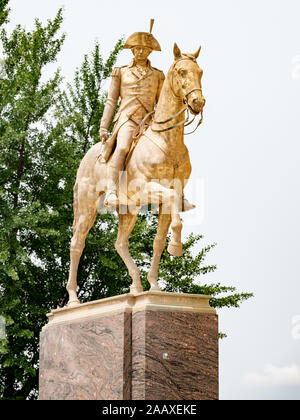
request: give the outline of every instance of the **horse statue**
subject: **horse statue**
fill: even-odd
[[[128,155],[125,169],[119,179],[119,204],[116,209],[118,213],[119,227],[115,247],[127,267],[132,280],[129,293],[136,294],[143,292],[139,270],[129,252],[129,237],[135,225],[140,206],[151,204],[159,208],[157,233],[154,240],[151,266],[147,278],[152,290],[159,291],[158,281],[158,271],[161,255],[165,246],[168,230],[171,224],[172,237],[167,249],[172,256],[182,256],[181,234],[182,224],[180,217],[183,199],[183,190],[191,173],[191,166],[187,148],[184,143],[184,127],[192,122],[185,118],[185,113],[190,111],[195,117],[201,113],[201,118],[196,128],[202,123],[202,114],[205,103],[201,87],[202,70],[195,61],[199,55],[201,47],[194,54],[182,53],[175,42],[174,47],[174,61],[167,73],[155,111],[147,115],[141,123],[138,139]],[[70,253],[71,262],[67,287],[69,298],[68,306],[74,306],[80,303],[77,296],[77,274],[79,261],[85,245],[85,239],[96,218],[98,211],[103,207],[107,182],[106,171],[107,164],[99,159],[101,152],[101,141],[90,148],[80,163],[74,188],[74,219]],[[150,114],[154,114],[150,122]],[[149,124],[145,124],[148,118]]]

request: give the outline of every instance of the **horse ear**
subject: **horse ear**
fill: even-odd
[[[193,55],[195,58],[196,59],[197,59],[201,50],[201,45],[198,49]]]
[[[181,57],[181,51],[175,41],[173,50],[174,56],[174,58],[177,59]]]

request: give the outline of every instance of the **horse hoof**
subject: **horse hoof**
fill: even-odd
[[[71,300],[68,302],[67,307],[73,307],[78,306],[80,305],[80,301],[77,299],[75,300]]]
[[[196,208],[196,206],[188,201],[187,199],[184,199],[183,205],[182,212],[185,212]]]
[[[143,292],[143,290],[142,286],[130,286],[130,293],[134,295],[136,295]]]
[[[182,256],[182,243],[174,243],[170,242],[167,249],[170,255],[171,254],[173,256]]]

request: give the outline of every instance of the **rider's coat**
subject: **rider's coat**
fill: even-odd
[[[101,126],[108,129],[119,99],[121,97],[120,107],[113,120],[114,126],[112,134],[110,138],[106,143],[102,151],[102,156],[106,161],[110,155],[115,143],[119,129],[124,124],[129,120],[134,121],[138,125],[146,114],[153,110],[158,100],[165,77],[163,72],[151,66],[149,59],[145,68],[137,67],[133,59],[130,64],[126,66],[113,68],[112,78],[108,96],[101,121]]]

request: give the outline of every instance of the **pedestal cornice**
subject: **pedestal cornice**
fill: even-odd
[[[209,306],[209,302],[211,296],[206,295],[153,291],[147,291],[135,295],[131,294],[127,294],[115,296],[81,304],[76,306],[54,309],[48,314],[49,322],[42,328],[44,329],[57,324],[74,321],[78,321],[86,318],[98,316],[103,316],[118,312],[131,312],[151,310],[160,311],[177,311],[201,313],[212,314],[216,313],[215,309]]]

